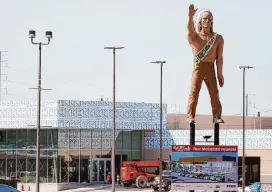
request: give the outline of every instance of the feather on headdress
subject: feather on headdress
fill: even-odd
[[[201,17],[201,14],[205,12],[208,12],[213,16],[211,11],[209,9],[205,8],[200,11],[199,12],[196,17],[195,24],[196,33],[197,32],[199,32],[199,25]]]

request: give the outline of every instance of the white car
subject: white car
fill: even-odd
[[[255,188],[254,190],[249,189],[251,188],[249,187],[245,187],[245,192],[256,192]],[[238,192],[243,192],[243,189],[240,187],[238,187]]]

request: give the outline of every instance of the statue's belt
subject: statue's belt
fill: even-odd
[[[209,52],[213,46],[217,36],[217,33],[214,33],[214,35],[212,37],[202,49],[202,50],[199,51],[195,57],[193,61],[193,63],[194,67],[198,67],[200,63],[206,56]]]

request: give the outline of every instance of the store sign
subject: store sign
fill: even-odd
[[[172,190],[215,190],[219,191],[224,190],[237,190],[238,184],[238,146],[223,146],[191,145],[172,145]]]

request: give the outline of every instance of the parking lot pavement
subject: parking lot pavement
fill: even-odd
[[[104,189],[107,189],[111,187],[111,185],[94,185],[96,186],[89,187],[85,187],[74,189],[65,190],[62,192],[82,192],[95,191],[99,191],[100,189],[100,191]]]
[[[130,192],[128,191],[139,192],[154,192],[154,190],[150,188],[139,189],[135,187],[131,187],[127,188],[126,187],[116,186],[115,191],[117,192],[126,191]],[[113,191],[111,189],[111,187],[107,187],[109,188],[99,189],[94,191],[103,192],[109,192]],[[178,191],[179,192],[187,192],[185,191]],[[173,192],[177,192],[177,191],[173,191]],[[85,191],[88,192],[90,191]]]
[[[105,192],[103,191],[107,192],[112,191],[112,189],[111,185],[105,185],[99,186],[99,185],[97,186],[82,188],[66,190],[63,192],[90,192],[92,191]],[[115,189],[115,191],[132,191],[136,192],[138,191],[153,192],[153,190],[151,188],[139,189],[135,187],[131,187],[127,188],[126,187],[116,186]]]
[[[66,190],[63,192],[89,192],[93,191],[102,192],[111,192],[112,190],[111,185],[106,185],[108,186],[100,186],[89,188],[83,188],[70,190]],[[116,192],[126,191],[129,192],[127,191],[140,192],[154,192],[154,190],[148,187],[149,188],[139,189],[138,188],[134,186],[130,187],[126,187],[116,186],[115,189]],[[185,191],[177,191],[180,192],[187,192]]]
[[[154,191],[150,188],[139,189],[135,187],[126,187],[116,186],[115,189],[115,191],[129,191],[140,192],[144,192],[142,191],[147,192],[152,192]],[[108,192],[112,191],[112,190],[111,186],[108,187],[103,189],[98,189],[94,191],[104,192]]]

